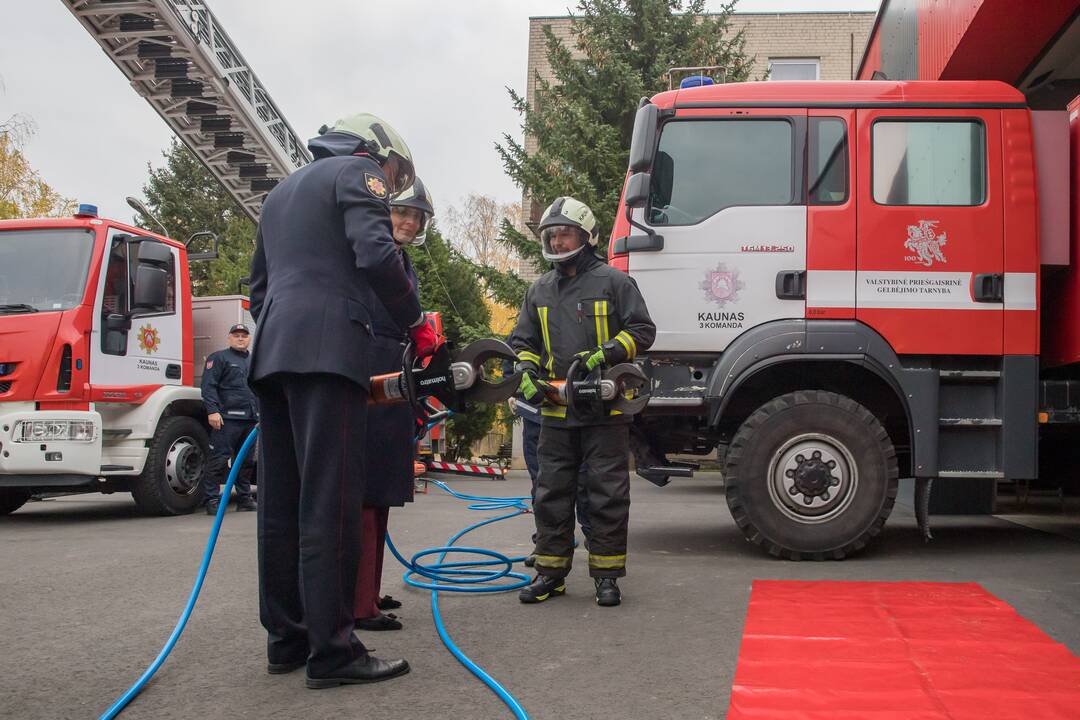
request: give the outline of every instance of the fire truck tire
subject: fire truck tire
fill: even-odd
[[[727,503],[734,519],[747,538],[774,556],[790,559],[839,560],[862,550],[882,529],[894,505],[898,487],[898,466],[894,447],[882,424],[863,406],[848,397],[832,392],[812,390],[788,393],[763,404],[738,428],[725,457],[725,482]]]
[[[191,513],[198,507],[202,499],[200,483],[209,453],[208,437],[202,425],[194,419],[186,416],[166,417],[160,422],[150,447],[142,474],[137,479],[132,489],[132,494],[139,512],[149,515],[178,515]]]
[[[11,514],[17,510],[29,500],[31,496],[31,491],[18,488],[0,488],[0,516]]]

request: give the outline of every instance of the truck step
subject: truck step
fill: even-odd
[[[965,478],[988,479],[1002,479],[1005,477],[1003,472],[994,470],[940,470],[937,476],[941,478]]]
[[[939,422],[942,427],[979,427],[1002,426],[1002,420],[998,418],[940,418]]]
[[[951,381],[966,382],[977,381],[986,382],[997,381],[1001,375],[1000,371],[996,370],[944,370],[939,370],[939,376],[942,381]]]

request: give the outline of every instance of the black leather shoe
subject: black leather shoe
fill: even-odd
[[[286,674],[305,666],[307,661],[305,659],[280,663],[267,663],[267,672],[270,674]]]
[[[362,657],[324,676],[314,677],[307,673],[306,680],[306,686],[311,689],[323,689],[348,684],[358,684],[378,682],[400,676],[409,672],[410,666],[405,659],[385,660],[366,654]]]
[[[396,609],[402,607],[402,603],[391,596],[387,595],[380,598],[376,605],[377,609],[383,611]]]
[[[385,614],[381,613],[373,618],[356,619],[355,624],[355,628],[363,630],[374,631],[380,631],[401,630],[403,626],[394,614]]]
[[[617,585],[615,578],[595,578],[596,596],[596,601],[599,606],[618,606],[621,602],[621,593]]]
[[[537,575],[531,584],[521,589],[519,593],[519,599],[521,603],[532,604],[543,602],[551,597],[564,595],[566,590],[564,578],[555,578]]]
[[[212,516],[216,515],[218,511],[219,505],[218,501],[208,501],[205,507],[206,514]]]
[[[257,504],[255,500],[249,496],[238,499],[236,509],[236,511],[257,511]]]

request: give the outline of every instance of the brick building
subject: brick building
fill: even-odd
[[[756,59],[750,77],[761,78],[768,73],[771,80],[848,80],[856,77],[861,59],[873,26],[875,12],[789,12],[785,13],[734,13],[730,22],[730,32],[744,31],[746,40],[745,52]],[[570,16],[543,16],[530,18],[526,93],[531,103],[537,76],[551,81],[552,75],[547,59],[543,26],[550,26],[557,37],[567,44],[573,44]],[[525,218],[536,223],[544,207],[539,203],[532,203],[524,197]],[[525,148],[530,152],[535,149],[535,140],[526,137]],[[527,271],[524,277],[531,280],[536,276]]]

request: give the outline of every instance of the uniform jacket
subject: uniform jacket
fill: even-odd
[[[343,133],[327,133],[308,144],[317,159],[289,176],[270,193],[262,207],[251,271],[251,313],[257,325],[249,379],[256,381],[276,373],[327,373],[341,375],[367,388],[371,373],[369,354],[373,340],[372,297],[379,299],[393,322],[403,330],[420,318],[419,298],[392,237],[388,187],[380,166],[369,157],[352,155],[359,141]]]
[[[606,265],[586,250],[576,258],[577,272],[572,277],[554,269],[537,279],[526,293],[510,343],[521,362],[531,362],[540,368],[541,377],[548,379],[564,379],[576,353],[593,349],[614,338],[622,343],[630,360],[653,343],[656,330],[643,298],[634,281],[626,273]],[[615,416],[599,421],[581,422],[571,410],[545,406],[542,410],[544,424],[573,426],[630,421],[629,417]]]
[[[405,403],[378,406],[369,405],[367,427],[367,483],[365,487],[364,505],[384,507],[400,506],[413,500],[413,464],[416,448],[412,407]],[[375,335],[370,359],[372,375],[400,371],[407,334],[398,327],[388,312],[376,298],[369,304],[372,311],[372,326]],[[402,252],[403,264],[415,285],[416,277],[407,254]]]
[[[227,348],[208,355],[201,383],[201,391],[207,414],[220,413],[225,420],[254,420],[258,418],[257,400],[247,384],[249,360],[249,352]]]

